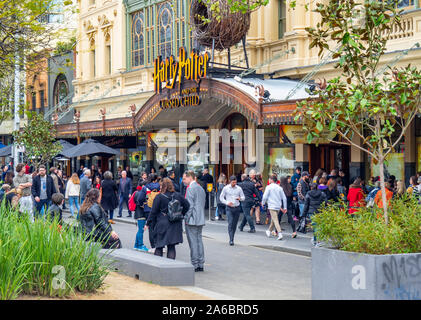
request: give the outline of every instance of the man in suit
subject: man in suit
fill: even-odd
[[[200,271],[204,271],[204,250],[202,238],[202,230],[205,223],[205,210],[206,194],[202,187],[196,182],[194,171],[186,171],[183,176],[183,181],[187,186],[186,198],[190,205],[190,207],[185,216],[185,222],[186,234],[190,248],[191,258],[191,262],[194,267],[196,272]]]
[[[35,200],[35,218],[42,214],[42,212],[46,212],[51,204],[51,198],[54,193],[58,192],[55,187],[53,179],[51,176],[46,175],[46,169],[44,165],[39,165],[39,174],[33,179],[32,184],[31,191],[33,196]]]
[[[123,203],[125,203],[127,207],[128,211],[128,216],[126,217],[132,217],[132,213],[129,209],[128,202],[132,192],[132,179],[131,179],[127,177],[127,173],[126,171],[122,171],[121,173],[121,177],[119,181],[119,186],[118,190],[119,198],[119,213],[118,217],[122,217]]]

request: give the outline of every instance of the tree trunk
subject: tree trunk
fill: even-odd
[[[380,181],[382,197],[383,209],[384,213],[384,217],[386,225],[388,225],[388,218],[387,205],[386,190],[385,185],[384,166],[384,159],[380,157],[379,161]]]

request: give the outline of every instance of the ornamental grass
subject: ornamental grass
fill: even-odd
[[[110,264],[99,254],[101,246],[93,241],[85,241],[85,236],[73,227],[64,225],[60,227],[57,220],[51,221],[39,217],[34,222],[28,215],[19,213],[17,210],[6,207],[4,200],[0,207],[0,299],[15,299],[22,294],[37,295],[51,297],[64,297],[79,292],[83,293],[92,292],[101,287],[110,269]]]

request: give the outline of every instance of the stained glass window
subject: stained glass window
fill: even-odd
[[[132,15],[132,33],[131,31],[132,37],[132,67],[144,66],[145,62],[145,52],[144,47],[145,49],[144,38],[144,14],[142,10]]]
[[[162,3],[159,9],[158,18],[158,37],[159,55],[164,59],[167,57],[171,56],[172,52],[172,29],[173,11],[169,3]]]

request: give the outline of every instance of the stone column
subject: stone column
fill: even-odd
[[[409,181],[410,177],[416,174],[416,148],[415,125],[415,121],[413,121],[405,133],[405,138],[404,136],[405,141],[404,158],[405,181],[404,181],[406,186],[409,185]]]
[[[298,166],[302,168],[302,171],[308,171],[309,169],[309,145],[305,144],[295,144],[295,167],[299,167]]]

